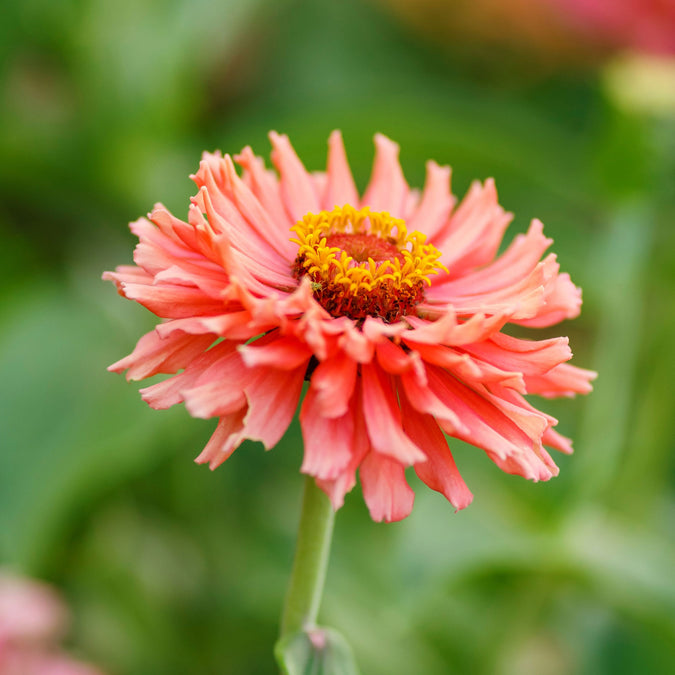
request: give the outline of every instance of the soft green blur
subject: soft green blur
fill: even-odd
[[[329,131],[342,128],[355,176],[363,188],[372,162],[372,134],[380,130],[400,143],[403,168],[411,185],[422,185],[426,158],[453,165],[453,190],[462,195],[472,180],[495,176],[503,206],[517,214],[508,238],[539,216],[563,267],[585,291],[582,318],[541,334],[569,334],[577,365],[600,370],[596,390],[589,398],[535,403],[560,419],[559,430],[575,439],[575,456],[556,455],[562,474],[550,483],[535,484],[501,473],[480,450],[452,442],[457,462],[476,499],[461,514],[410,476],[418,497],[411,517],[397,525],[373,524],[356,488],[338,514],[321,620],[349,638],[364,675],[589,675],[675,672],[675,455],[672,434],[675,314],[674,119],[643,119],[611,105],[595,73],[528,70],[524,61],[506,75],[501,53],[485,53],[479,63],[410,32],[380,5],[354,0],[26,0],[9,2],[0,23],[0,561],[61,587],[74,612],[72,650],[115,675],[246,675],[274,673],[272,649],[291,563],[302,488],[300,435],[297,423],[271,453],[247,442],[215,473],[192,463],[214,426],[179,409],[155,413],[139,399],[138,386],[104,370],[154,324],[148,312],[117,296],[112,285],[100,281],[101,271],[130,262],[134,241],[126,226],[160,201],[184,218],[193,187],[188,178],[204,149],[268,151],[267,130],[287,132],[309,169],[323,168]]]

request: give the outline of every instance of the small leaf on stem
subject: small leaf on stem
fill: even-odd
[[[359,675],[351,649],[341,634],[330,628],[317,627],[311,629],[303,630],[286,636],[279,640],[275,646],[275,657],[284,675]]]

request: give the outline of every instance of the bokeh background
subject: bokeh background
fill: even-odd
[[[666,107],[656,113],[620,104],[605,84],[611,39],[562,30],[562,18],[535,20],[526,3],[481,1],[479,13],[468,2],[323,0],[9,0],[0,23],[0,559],[5,567],[55,583],[73,609],[70,651],[116,675],[255,675],[275,672],[271,651],[292,557],[301,490],[301,441],[297,423],[270,453],[248,442],[214,473],[191,462],[212,431],[213,423],[191,419],[183,408],[157,413],[141,402],[136,386],[104,370],[154,324],[148,312],[118,297],[112,285],[100,281],[101,271],[130,261],[134,241],[125,226],[160,201],[184,218],[193,187],[188,178],[204,149],[268,151],[267,130],[287,132],[308,169],[323,168],[329,131],[340,127],[359,186],[367,183],[376,130],[400,142],[402,165],[411,185],[422,185],[426,158],[453,165],[453,190],[461,196],[473,179],[495,177],[503,206],[517,214],[506,239],[541,217],[564,269],[585,289],[582,317],[549,332],[570,335],[576,364],[602,373],[592,396],[541,405],[560,419],[559,431],[575,438],[575,456],[557,456],[562,474],[550,483],[534,484],[501,473],[480,451],[453,441],[456,460],[475,496],[473,505],[457,515],[438,494],[420,488],[411,517],[394,525],[371,523],[357,487],[339,513],[321,619],[348,637],[364,674],[588,675],[675,672],[675,446],[673,441],[675,296],[675,120]]]

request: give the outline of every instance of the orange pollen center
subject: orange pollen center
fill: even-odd
[[[326,245],[329,247],[336,247],[345,252],[352,257],[354,262],[358,263],[367,262],[371,257],[376,263],[386,261],[398,257],[400,260],[402,257],[396,245],[390,241],[386,241],[375,235],[367,233],[331,233],[326,238]]]
[[[308,213],[291,229],[298,236],[291,240],[298,244],[298,253],[293,266],[294,278],[308,277],[312,284],[314,297],[333,317],[346,316],[355,320],[362,320],[369,316],[379,317],[388,322],[395,322],[412,313],[424,297],[424,286],[430,284],[429,276],[445,268],[438,261],[440,253],[433,245],[425,243],[425,235],[415,232],[408,234],[403,220],[392,218],[387,212],[372,212],[367,208],[358,210],[348,205],[317,214]]]

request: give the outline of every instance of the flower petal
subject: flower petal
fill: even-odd
[[[184,401],[183,392],[209,379],[220,379],[223,371],[232,374],[233,359],[237,359],[236,348],[238,343],[229,341],[222,341],[201,354],[189,363],[182,372],[168,379],[140,390],[143,400],[154,409],[164,409]]]
[[[468,432],[443,428],[449,434],[484,449],[495,463],[505,472],[518,474],[533,480],[547,480],[554,474],[542,461],[535,451],[535,445],[541,445],[541,438],[532,438],[490,400],[435,367],[427,367],[429,385],[433,393],[458,415]]]
[[[462,296],[493,291],[512,285],[527,276],[536,265],[553,241],[543,235],[543,223],[535,219],[531,223],[527,233],[517,235],[503,254],[493,262],[480,269],[469,272],[460,276],[452,275],[439,276],[432,279],[432,285],[442,285],[455,296]]]
[[[217,337],[212,334],[202,335],[197,338],[183,334],[175,334],[162,340],[155,330],[141,337],[131,354],[108,367],[109,371],[120,373],[127,369],[126,380],[140,380],[159,373],[174,373],[183,368],[210,346]]]
[[[370,446],[362,412],[362,396],[359,388],[356,388],[347,412],[353,421],[353,437],[350,446],[350,459],[345,468],[333,479],[317,479],[316,483],[328,496],[335,510],[339,509],[343,505],[345,495],[356,485],[356,470],[365,456],[370,450]]]
[[[151,284],[141,283],[122,282],[121,291],[126,298],[136,301],[148,309],[159,317],[172,319],[214,314],[222,310],[224,304],[206,295],[199,289],[165,283],[157,286]]]
[[[549,428],[545,433],[542,440],[545,445],[556,449],[566,454],[572,454],[573,451],[571,439],[564,437],[552,428]]]
[[[525,381],[528,393],[535,394],[549,398],[564,396],[571,397],[577,394],[586,394],[593,390],[591,383],[597,376],[596,372],[580,368],[564,362],[545,373],[526,376]]]
[[[389,377],[376,365],[365,364],[361,366],[363,394],[363,413],[365,417],[368,433],[372,447],[379,453],[390,456],[403,465],[409,465],[425,460],[425,455],[405,434],[402,429],[400,412],[392,383]]]
[[[281,222],[281,228],[279,222],[274,222],[268,213],[254,194],[238,175],[230,156],[226,155],[223,161],[223,169],[226,182],[225,185],[234,204],[241,214],[261,236],[267,242],[282,255],[288,264],[292,263],[296,253],[296,245],[291,242],[291,236],[290,227],[286,227],[286,221]]]
[[[403,466],[397,461],[376,452],[370,452],[362,462],[359,471],[363,491],[363,495],[373,520],[377,522],[393,522],[402,520],[410,514],[414,501],[414,493],[406,481]]]
[[[377,360],[384,371],[391,374],[399,375],[414,370],[421,376],[423,376],[423,368],[419,353],[415,352],[407,352],[399,346],[389,340],[385,340],[377,344],[376,350]]]
[[[304,443],[304,456],[301,471],[319,479],[328,480],[336,479],[345,468],[352,456],[351,448],[353,440],[354,424],[353,416],[349,410],[340,417],[329,418],[321,416],[321,406],[317,399],[317,394],[310,388],[307,393],[300,412],[300,420]]]
[[[250,146],[246,146],[239,155],[234,155],[234,160],[245,170],[243,178],[247,181],[253,193],[264,207],[280,231],[288,231],[294,222],[289,216],[285,209],[281,195],[279,181],[274,171],[266,169],[263,159],[254,154]]]
[[[324,210],[330,210],[336,206],[343,206],[348,204],[358,209],[360,200],[347,159],[341,133],[337,130],[332,132],[329,139],[329,149],[326,176],[327,182],[322,204]]]
[[[232,414],[222,417],[219,421],[215,430],[207,444],[195,460],[196,463],[202,464],[208,462],[212,471],[229,458],[239,444],[238,439],[243,426],[243,420],[245,413],[245,408]]]
[[[504,387],[509,387],[526,394],[526,389],[522,374],[516,370],[507,371],[468,354],[443,345],[431,345],[423,344],[416,347],[418,354],[424,362],[442,367],[461,379],[467,381],[485,383],[497,383]]]
[[[399,146],[381,134],[375,134],[376,154],[371,179],[362,200],[362,206],[370,206],[373,211],[385,211],[396,217],[404,217],[405,204],[409,193],[409,189],[404,177],[398,160]]]
[[[501,333],[496,333],[487,340],[464,346],[466,351],[504,370],[518,371],[524,375],[540,375],[550,370],[554,367],[569,360],[572,356],[568,338],[564,337],[538,341],[520,339]]]
[[[182,391],[181,394],[185,401],[186,408],[192,417],[206,419],[228,415],[246,409],[247,401],[243,391],[228,381],[211,381],[205,384]]]
[[[307,213],[319,213],[321,209],[318,196],[310,176],[307,172],[291,145],[287,135],[280,135],[275,132],[270,132],[269,137],[274,149],[272,153],[272,160],[280,174],[280,180],[281,194],[288,214],[293,223],[299,221]]]
[[[236,172],[229,154],[224,157],[205,153],[198,172],[192,177],[200,189],[193,201],[203,212],[208,213],[210,226],[218,234],[225,234],[235,249],[248,258],[264,264],[275,273],[288,275],[288,263],[271,241],[266,238],[265,233],[276,229],[265,219],[259,223],[252,224],[239,209],[234,197]],[[249,199],[246,203],[249,208],[251,203]],[[208,196],[208,204],[204,200]],[[257,227],[263,229],[262,234]],[[210,207],[210,214],[206,207]]]
[[[406,321],[414,328],[402,334],[403,341],[415,350],[419,344],[434,345],[441,344],[449,346],[461,346],[474,343],[485,339],[499,331],[507,322],[507,317],[502,314],[487,316],[481,313],[475,314],[462,323],[458,322],[455,314],[451,309],[446,312],[436,321],[430,321],[414,317],[406,317]]]
[[[251,372],[246,366],[236,348],[237,344],[228,344],[227,342],[218,344],[213,350],[219,354],[218,358],[209,360],[206,356],[200,363],[196,363],[186,371],[189,377],[193,371],[201,370],[196,378],[190,378],[190,384],[182,389],[180,393],[192,417],[207,418],[224,416],[246,407],[247,401],[243,391],[247,382],[251,377]],[[207,363],[207,367],[200,367]]]
[[[254,231],[239,213],[234,205],[221,193],[215,193],[202,188],[195,199],[195,203],[207,215],[209,227],[232,247],[229,255],[231,260],[236,261],[236,267],[227,271],[241,276],[245,269],[260,282],[259,288],[268,288],[274,286],[281,288],[293,287],[298,284],[291,275],[288,261],[258,235]],[[217,240],[215,235],[213,240]]]
[[[332,357],[320,363],[312,374],[310,388],[316,393],[317,403],[320,415],[327,418],[340,417],[346,413],[356,383],[357,363],[346,354],[340,350]]]
[[[289,426],[297,407],[302,389],[306,369],[304,366],[292,371],[288,371],[271,368],[252,369],[255,374],[243,388],[249,405],[240,438],[261,441],[267,450],[277,444]]]
[[[294,336],[279,336],[266,344],[261,344],[263,340],[257,340],[239,347],[239,352],[245,364],[250,368],[257,366],[264,366],[273,367],[283,370],[294,370],[308,363],[312,355],[311,350]]]
[[[509,316],[511,321],[536,317],[546,305],[547,287],[554,283],[559,267],[553,254],[540,263],[525,277],[507,286],[490,291],[468,295],[454,295],[450,284],[435,286],[429,289],[426,295],[429,304],[421,305],[422,310],[428,307],[432,309],[435,302],[452,308],[459,316],[470,316],[480,312],[484,314],[503,314]]]
[[[167,321],[157,326],[156,331],[162,338],[181,332],[196,335],[207,333],[213,333],[220,337],[236,340],[247,340],[275,326],[256,322],[247,310],[231,311],[227,313],[201,317],[188,317]]]
[[[467,507],[471,503],[473,496],[460,475],[446,440],[436,421],[429,415],[418,413],[404,395],[401,402],[402,406],[404,429],[408,435],[418,446],[423,447],[428,461],[415,464],[414,468],[420,479],[432,489],[444,495],[456,509],[460,510]]]
[[[407,222],[407,226],[410,231],[418,231],[424,233],[430,240],[434,238],[446,224],[456,201],[455,197],[450,193],[450,183],[451,169],[447,166],[441,166],[430,160],[426,167],[427,174],[425,187],[418,207]]]
[[[463,423],[460,417],[442,400],[432,392],[428,385],[425,371],[423,383],[415,372],[402,374],[401,381],[406,398],[412,407],[418,411],[430,415],[442,422],[442,426],[449,434],[451,430],[467,434],[469,430]]]
[[[505,212],[498,202],[494,180],[488,179],[484,185],[474,181],[469,191],[447,223],[431,241],[443,254],[441,261],[450,271],[450,277],[455,278],[474,268],[487,264],[493,259],[497,252],[505,230],[512,219],[512,214]]]
[[[582,301],[581,296],[581,289],[573,284],[568,274],[564,273],[556,277],[554,283],[547,285],[544,298],[544,305],[534,317],[513,321],[526,327],[543,328],[556,324],[564,320],[577,317],[580,313]]]

